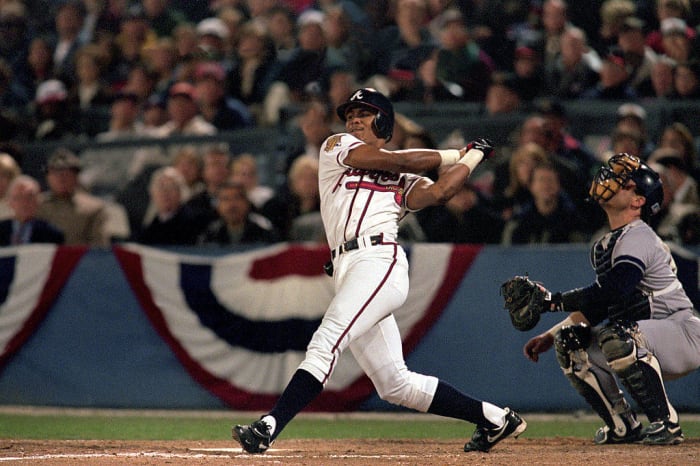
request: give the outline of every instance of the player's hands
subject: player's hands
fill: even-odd
[[[485,138],[478,138],[468,143],[466,147],[466,153],[473,149],[481,151],[483,155],[482,162],[490,158],[494,154],[494,150],[493,143],[489,139]]]
[[[554,338],[550,333],[546,332],[530,339],[523,348],[523,353],[526,358],[534,362],[538,362],[539,354],[548,351],[553,346]]]

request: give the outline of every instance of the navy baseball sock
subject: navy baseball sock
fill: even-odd
[[[277,436],[292,419],[322,392],[324,385],[308,372],[302,369],[298,369],[295,373],[275,405],[268,415],[275,417],[276,425],[275,430],[272,436],[273,440]]]
[[[427,412],[442,416],[460,419],[473,423],[480,427],[493,428],[497,426],[484,417],[482,402],[471,397],[461,392],[444,381],[440,380],[431,404]]]

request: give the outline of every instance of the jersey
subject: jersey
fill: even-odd
[[[394,241],[398,234],[398,224],[401,218],[411,211],[406,207],[406,197],[417,181],[424,179],[432,183],[430,179],[415,174],[399,173],[355,168],[343,163],[351,150],[365,143],[351,134],[341,133],[328,137],[321,147],[319,157],[319,176],[320,210],[329,246],[333,249],[347,241],[366,235],[383,234],[385,240]]]
[[[652,319],[664,319],[676,312],[693,308],[692,303],[686,294],[676,274],[676,265],[669,248],[643,220],[636,220],[617,230],[611,231],[594,244],[591,251],[591,258],[592,264],[598,274],[603,273],[609,267],[601,267],[600,257],[596,257],[612,248],[609,263],[610,268],[622,262],[629,263],[640,269],[643,275],[642,279],[637,287],[642,293],[650,298]]]

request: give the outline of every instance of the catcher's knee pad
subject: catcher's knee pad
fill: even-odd
[[[584,350],[590,345],[591,339],[591,330],[589,326],[584,324],[564,326],[556,333],[554,342],[557,359],[560,365],[565,371],[571,367],[571,357],[573,351]]]
[[[612,322],[601,329],[598,335],[598,339],[599,345],[611,369],[616,372],[624,369],[634,363],[637,359],[637,348],[634,335],[636,331],[636,327],[624,325],[618,322]]]

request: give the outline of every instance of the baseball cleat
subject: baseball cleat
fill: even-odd
[[[268,449],[273,442],[271,439],[270,426],[262,420],[258,420],[248,425],[237,425],[232,428],[232,437],[240,443],[242,447],[246,452],[254,454],[263,453]]]
[[[471,439],[464,447],[465,452],[475,451],[488,452],[495,445],[502,440],[512,435],[515,439],[526,430],[527,424],[525,420],[509,408],[505,408],[506,413],[503,426],[491,429],[483,427],[478,427],[473,434]]]
[[[598,445],[611,444],[617,444],[636,443],[640,441],[642,437],[641,435],[642,427],[640,423],[625,435],[618,435],[606,425],[598,429],[594,437],[594,444]]]
[[[682,443],[685,440],[680,425],[667,420],[654,422],[644,429],[641,434],[641,442],[646,445],[674,445]]]

